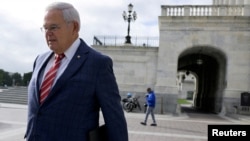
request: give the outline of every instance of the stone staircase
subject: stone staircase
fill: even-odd
[[[5,103],[18,104],[27,105],[27,87],[10,87],[8,88],[0,89],[0,103]]]

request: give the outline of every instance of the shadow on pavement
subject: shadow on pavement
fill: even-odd
[[[211,113],[199,110],[192,107],[181,106],[181,111],[182,113],[187,115],[189,118],[193,119],[197,119],[212,120],[225,120],[223,121],[228,120],[224,118],[219,115],[220,114]]]

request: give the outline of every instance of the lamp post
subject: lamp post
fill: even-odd
[[[130,23],[131,21],[135,21],[137,17],[137,15],[135,11],[133,11],[133,5],[130,3],[128,6],[128,15],[125,10],[124,12],[123,10],[123,14],[122,14],[124,21],[127,21],[128,23],[127,36],[125,37],[126,41],[125,39],[125,44],[131,44],[131,38],[129,32],[130,34]]]

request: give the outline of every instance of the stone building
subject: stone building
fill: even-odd
[[[111,56],[114,62],[114,71],[116,75],[121,94],[128,92],[132,92],[142,96],[145,92],[146,88],[150,87],[154,89],[158,97],[158,112],[164,113],[169,112],[176,112],[177,100],[180,96],[180,87],[189,75],[194,76],[194,82],[193,107],[200,110],[213,113],[223,113],[227,114],[234,113],[241,113],[245,111],[249,114],[250,96],[248,93],[250,90],[250,13],[250,0],[213,0],[213,5],[161,5],[161,14],[158,18],[159,28],[159,47],[151,47],[127,45],[116,46],[102,45],[93,45],[93,47]],[[243,99],[242,93],[245,94]]]

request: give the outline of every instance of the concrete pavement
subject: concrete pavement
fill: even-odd
[[[148,119],[148,124],[145,126],[139,123],[144,120],[145,114],[143,113],[135,113],[137,112],[130,113],[124,112],[127,119],[129,136],[129,141],[207,141],[207,126],[210,124],[250,124],[250,116],[242,116],[237,120],[217,115],[212,114],[190,113],[187,114],[183,113],[177,116],[170,114],[159,115],[155,115],[157,122],[157,126],[155,127],[150,125],[152,121],[150,115]],[[23,137],[25,132],[26,124],[27,106],[21,105],[17,105],[0,103],[0,141],[24,141]]]

